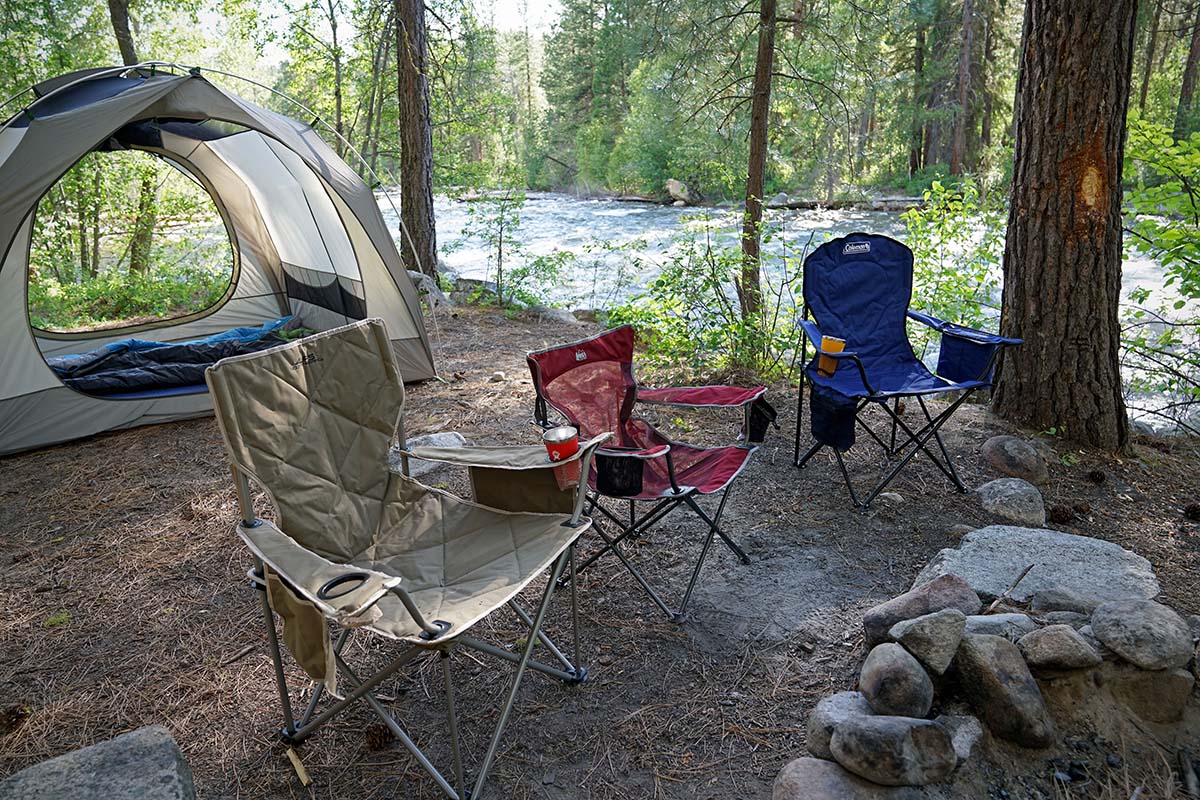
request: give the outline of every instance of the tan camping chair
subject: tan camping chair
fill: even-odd
[[[578,612],[573,593],[574,660],[566,656],[541,629],[557,580],[574,567],[574,543],[592,522],[582,515],[590,454],[607,436],[584,443],[577,454],[582,475],[577,487],[560,491],[543,446],[426,448],[403,451],[403,474],[388,470],[389,449],[403,437],[404,389],[382,321],[366,320],[262,352],[223,360],[206,372],[217,418],[231,459],[243,520],[236,529],[256,559],[250,582],[260,590],[284,720],[283,739],[289,743],[301,742],[357,699],[368,703],[447,796],[460,800],[479,797],[527,667],[575,684],[587,677],[579,662]],[[457,647],[471,648],[516,664],[515,675],[469,795],[460,751],[449,655]],[[381,682],[418,657],[440,655],[453,764],[453,785],[427,758],[372,692]],[[477,503],[428,487],[407,476],[409,456],[469,467]],[[369,632],[397,641],[401,652],[372,676],[360,676],[342,657],[348,638]],[[529,630],[518,654],[468,636],[475,623],[507,606]],[[294,716],[272,611],[283,619],[283,641],[302,668],[317,682],[302,714]],[[530,614],[518,602],[518,594],[543,572],[549,574],[537,608]],[[274,522],[256,516],[249,480],[266,490],[275,510]],[[530,658],[539,642],[556,666]],[[348,689],[339,699],[335,685],[339,678]],[[317,712],[326,695],[334,700]]]

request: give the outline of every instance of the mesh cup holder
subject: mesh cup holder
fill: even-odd
[[[760,397],[753,402],[750,410],[746,440],[751,444],[760,444],[764,442],[766,434],[770,426],[776,422],[777,412],[764,398]]]
[[[633,496],[641,493],[643,486],[643,477],[644,461],[640,458],[608,455],[598,451],[595,457],[597,476],[597,489],[600,494],[611,497]],[[637,448],[615,448],[606,448],[614,451],[637,452]]]

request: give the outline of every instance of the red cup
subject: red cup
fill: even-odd
[[[569,458],[577,452],[579,447],[578,438],[578,432],[573,426],[559,426],[546,431],[543,436],[543,442],[547,450],[549,461],[558,461]]]

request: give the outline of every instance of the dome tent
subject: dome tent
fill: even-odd
[[[35,99],[0,126],[0,455],[112,430],[212,413],[203,385],[162,394],[112,400],[68,389],[46,362],[46,357],[82,353],[137,333],[162,342],[188,342],[293,314],[308,328],[327,329],[370,316],[385,319],[404,380],[432,378],[435,371],[417,295],[370,189],[311,127],[218,88],[196,69],[185,71],[159,64],[72,72],[30,88]],[[35,212],[41,198],[88,152],[122,149],[140,150],[162,157],[197,180],[212,198],[227,228],[234,256],[231,286],[216,306],[191,315],[113,330],[60,334],[32,329],[28,317],[28,265]]]

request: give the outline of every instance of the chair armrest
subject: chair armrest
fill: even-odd
[[[655,447],[645,449],[621,448],[609,448],[601,447],[597,449],[597,455],[614,458],[633,458],[645,460],[667,457],[670,450],[670,445],[660,445]]]
[[[405,457],[469,467],[479,467],[510,470],[526,470],[558,467],[581,458],[593,444],[602,444],[612,438],[612,433],[606,433],[589,440],[580,442],[578,451],[570,457],[557,461],[550,461],[544,445],[475,446],[453,447],[417,447],[409,449],[400,448],[399,452]]]
[[[1005,346],[1023,344],[1023,339],[1001,336],[943,320],[922,312],[908,310],[908,317],[925,325],[945,335],[982,344],[1001,345]]]
[[[824,350],[821,346],[823,335],[814,321],[800,318],[799,323],[818,354],[835,360],[848,359],[857,367],[859,375],[864,387],[869,394],[876,394],[867,377],[865,366],[857,353],[852,351],[832,352]]]
[[[672,387],[652,389],[638,387],[637,401],[642,403],[701,408],[730,407],[739,407],[753,402],[767,392],[766,387],[761,386],[749,388],[730,386],[698,386],[696,387]]]

